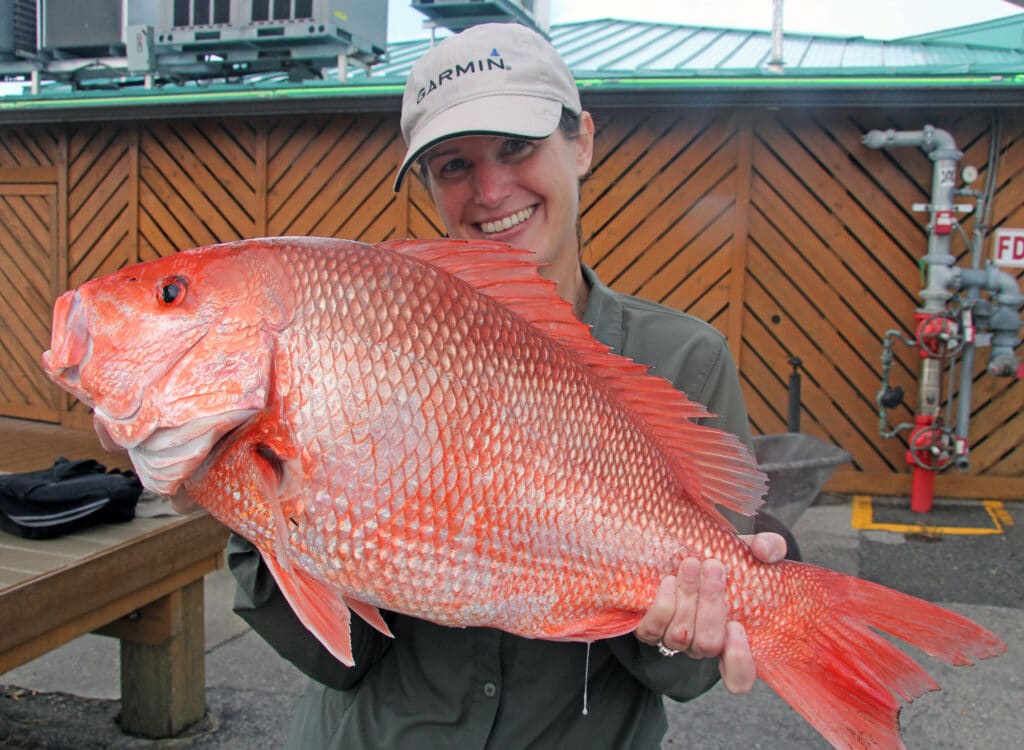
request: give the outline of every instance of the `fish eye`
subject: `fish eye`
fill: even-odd
[[[174,276],[165,279],[160,283],[158,291],[158,297],[160,302],[168,306],[180,303],[184,299],[187,288],[186,280],[178,276]]]

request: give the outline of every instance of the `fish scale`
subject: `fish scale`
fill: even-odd
[[[899,748],[898,707],[938,686],[911,658],[870,629],[885,631],[955,665],[996,655],[1006,647],[993,633],[948,610],[871,583],[799,563],[760,564],[718,509],[754,513],[766,485],[749,452],[736,438],[699,424],[706,412],[663,381],[597,344],[523,252],[490,242],[406,241],[369,245],[333,239],[269,238],[195,249],[119,271],[62,296],[55,305],[52,346],[42,360],[50,378],[94,408],[100,428],[127,449],[146,486],[170,493],[180,488],[259,549],[280,589],[302,622],[337,658],[351,665],[350,610],[390,636],[378,607],[449,625],[495,627],[526,637],[590,641],[634,630],[662,580],[688,555],[723,560],[731,618],[744,624],[759,675],[838,748]],[[177,295],[160,294],[166,284],[176,284]]]
[[[377,308],[368,307],[373,287],[370,287],[367,294],[354,295],[350,308],[350,314],[360,330],[365,331],[375,345],[380,345],[380,336],[382,332],[393,330],[395,338],[419,334],[421,329],[417,327],[414,332],[407,327],[381,325],[380,320],[381,315],[394,316],[388,299],[378,300]],[[550,401],[553,397],[552,388],[539,388],[535,382],[522,381],[517,390],[511,392],[504,403],[511,409],[523,405],[529,406]],[[480,331],[480,339],[498,347],[514,335],[500,335],[505,332],[496,333],[497,323],[481,322],[474,326],[469,321],[477,322],[475,316],[464,313],[467,325]],[[493,452],[477,450],[473,443],[473,433],[469,437],[470,442],[459,455],[474,456],[477,463],[477,468],[483,471],[492,470],[501,462],[494,460]],[[366,447],[367,451],[375,454],[396,442],[395,435],[383,434]],[[436,361],[434,348],[435,340],[421,335],[422,349],[414,359],[418,361],[424,358]],[[544,414],[527,415],[516,414],[517,421],[536,427],[550,421],[550,415]],[[461,378],[473,383],[479,380],[476,369],[469,367],[469,363],[475,364],[476,360],[471,355],[462,360],[467,370],[461,371]],[[408,465],[407,456],[398,456],[396,461],[377,465],[377,470],[391,476],[396,467]],[[356,357],[361,363],[370,364],[359,376],[364,377],[377,371],[375,358],[365,356],[360,358]],[[509,522],[507,518],[498,517],[486,520],[490,527],[499,529]],[[391,362],[382,372],[400,373],[399,363]],[[416,309],[429,310],[429,305],[424,299],[412,301]],[[423,382],[423,376],[408,377],[408,373],[403,373],[403,377],[395,380],[406,380],[414,382]],[[471,399],[467,398],[455,399],[463,405],[468,402],[478,406],[481,396]],[[544,392],[545,400],[529,400],[527,394]],[[382,405],[376,401],[369,413],[377,414]],[[476,536],[486,538],[486,524],[480,528]],[[501,391],[501,380],[497,380],[497,387],[491,389],[493,396]],[[494,430],[485,427],[478,432],[482,435],[493,434]],[[369,559],[367,566],[370,576],[377,576]],[[296,429],[299,442],[303,444],[301,427]],[[428,554],[433,554],[433,544],[422,551]],[[391,602],[396,606],[409,606],[404,602]],[[558,433],[547,436],[554,440],[558,438]],[[495,548],[499,550],[505,549],[506,545],[499,545]],[[379,391],[376,395],[379,399],[385,396]],[[525,359],[528,361],[531,352],[527,351]],[[446,419],[455,420],[454,415],[449,415]],[[423,508],[430,509],[431,505],[423,504]],[[410,319],[415,323],[418,316],[414,316]],[[535,442],[544,443],[543,439],[535,439]],[[589,434],[588,430],[583,430],[581,434]],[[492,417],[492,421],[498,422],[497,417]],[[517,483],[528,487],[529,483]],[[322,460],[315,456],[314,462]],[[535,358],[542,359],[538,352]],[[495,445],[496,450],[500,450],[500,445]],[[357,528],[366,529],[365,524]],[[500,365],[495,369],[502,370]],[[520,440],[517,445],[523,445]],[[364,414],[369,410],[363,409]]]

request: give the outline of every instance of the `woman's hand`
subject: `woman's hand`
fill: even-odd
[[[726,599],[725,566],[717,559],[700,560],[692,557],[682,560],[675,576],[667,576],[661,581],[655,598],[634,633],[640,641],[667,651],[681,651],[694,658],[719,657],[723,684],[731,694],[746,693],[752,688],[756,678],[756,669],[744,628],[740,623],[728,620],[728,603]],[[755,557],[762,562],[773,563],[782,560],[786,553],[786,540],[778,534],[766,532],[742,538],[748,542]]]

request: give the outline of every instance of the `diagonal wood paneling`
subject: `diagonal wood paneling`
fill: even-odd
[[[192,247],[250,237],[257,235],[258,200],[263,200],[256,193],[258,166],[256,160],[258,132],[249,120],[240,118],[232,121],[214,120],[139,124],[139,184],[138,193],[139,257],[144,260]]]
[[[444,230],[430,197],[427,189],[415,174],[410,173],[404,182],[404,188],[408,193],[408,236],[422,238],[444,236]]]
[[[321,118],[283,121],[271,129],[268,136],[267,199],[268,235],[289,234],[331,236],[377,241],[394,236],[401,219],[396,210],[397,199],[391,188],[396,163],[401,159],[402,145],[391,118],[366,116],[340,118]]]
[[[54,271],[56,264],[56,186],[51,184],[0,184],[0,322],[0,414],[58,422],[61,409],[61,399],[55,387],[43,375],[39,362],[40,354],[50,346],[50,314],[54,292]]]
[[[880,386],[881,340],[887,329],[910,334],[922,284],[917,263],[926,250],[926,216],[910,208],[929,199],[932,162],[920,149],[870,150],[860,140],[868,128],[920,129],[927,122],[952,132],[967,162],[980,167],[979,189],[988,174],[993,128],[998,126],[998,176],[990,226],[1024,226],[1024,113],[894,111],[693,109],[599,110],[593,174],[580,188],[584,257],[616,289],[654,299],[706,319],[731,338],[755,432],[784,431],[791,356],[803,360],[802,429],[849,450],[858,472],[842,486],[860,491],[892,491],[906,475],[903,439],[882,440],[874,397]],[[393,113],[268,119],[244,118],[7,128],[0,131],[0,182],[30,185],[0,194],[0,281],[4,316],[18,319],[19,336],[2,338],[0,356],[23,364],[0,369],[0,402],[10,411],[57,419],[67,408],[33,368],[46,339],[52,297],[63,278],[72,285],[122,266],[202,244],[262,235],[315,234],[375,241],[402,236],[437,236],[443,232],[427,191],[414,176],[397,195],[390,185],[404,150]],[[972,471],[943,485],[966,495],[1000,489],[999,478],[1016,481],[1024,469],[1023,384],[986,373],[987,349],[980,349],[972,388]],[[914,349],[898,344],[891,382],[906,389],[906,402],[888,414],[891,424],[912,420],[920,361]],[[971,263],[966,242],[954,236],[953,251],[962,266]],[[962,226],[970,233],[976,219],[966,214]]]
[[[68,274],[67,287],[74,288],[89,279],[114,271],[135,259],[135,238],[131,231],[131,155],[127,135],[131,128],[112,126],[85,126],[71,131],[68,140],[67,189],[68,198],[67,239]]]
[[[0,138],[0,169],[23,169],[37,167],[53,167],[58,161],[60,129],[53,127],[14,126],[3,128]]]
[[[614,152],[598,149],[594,179],[585,185],[582,204],[584,232],[588,242],[584,257],[614,289],[652,299],[701,317],[725,332],[728,326],[731,255],[724,250],[731,244],[735,222],[736,130],[734,119],[728,113],[656,113],[630,117],[619,115],[607,124],[597,136],[619,146]]]
[[[63,405],[59,391],[42,375],[38,356],[49,346],[50,314],[59,266],[57,234],[58,188],[56,167],[60,151],[60,128],[21,126],[0,130],[0,413],[16,416],[51,421],[59,420]]]

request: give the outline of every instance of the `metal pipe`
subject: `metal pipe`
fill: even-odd
[[[928,153],[933,162],[932,199],[930,208],[931,222],[929,226],[929,239],[928,252],[924,260],[928,270],[928,283],[922,293],[925,311],[931,313],[944,311],[951,295],[945,283],[946,276],[944,272],[954,265],[955,259],[950,250],[957,168],[957,164],[963,153],[955,147],[955,142],[949,133],[926,126],[923,132],[924,141],[921,147]],[[943,221],[949,222],[943,232]]]
[[[773,0],[772,35],[772,53],[767,66],[781,70],[784,64],[783,53],[783,42],[784,38],[783,23],[783,0]]]
[[[951,297],[950,281],[956,259],[950,251],[957,164],[963,153],[957,149],[954,137],[946,131],[927,125],[920,131],[872,130],[864,135],[863,143],[870,148],[877,149],[896,146],[914,146],[926,151],[933,163],[933,169],[927,253],[922,261],[926,269],[926,287],[920,292],[924,303],[917,313],[919,322],[929,316],[944,312]],[[923,363],[919,393],[919,414],[934,417],[938,415],[941,369],[940,362],[926,358]]]
[[[955,463],[959,471],[969,470],[969,425],[971,414],[971,402],[976,345],[976,332],[978,328],[975,311],[981,301],[980,288],[969,287],[961,316],[961,323],[965,343],[960,366],[955,435],[957,442],[957,455]],[[975,195],[974,223],[971,243],[971,267],[975,270],[980,269],[984,242],[988,229],[988,223],[998,166],[998,145],[1000,138],[999,118],[993,113],[991,121],[988,166],[984,189],[980,192],[969,190],[965,191]]]
[[[876,395],[876,402],[878,406],[879,428],[881,436],[886,439],[893,437],[901,432],[914,427],[914,423],[902,423],[890,428],[888,421],[888,409],[897,407],[902,403],[904,394],[902,387],[890,385],[890,375],[894,358],[892,340],[898,339],[910,347],[916,347],[916,342],[903,336],[901,331],[894,329],[889,329],[883,338],[882,367],[882,373],[881,388]]]
[[[1009,376],[1014,375],[1019,364],[1015,352],[1019,339],[1021,323],[1018,311],[1024,301],[1024,297],[1020,292],[1017,279],[1012,275],[989,264],[985,269],[959,269],[949,281],[959,288],[965,287],[969,290],[979,290],[983,289],[992,293],[997,307],[989,319],[989,326],[992,332],[991,348],[988,367],[989,373],[995,376]]]
[[[973,386],[973,375],[975,355],[973,307],[967,307],[964,314],[968,319],[962,322],[965,328],[965,336],[969,338],[964,347],[960,366],[957,411],[955,435],[958,442],[956,465],[960,471],[965,471],[969,468],[968,447],[968,435],[971,412],[971,394]],[[970,326],[970,331],[966,330]]]
[[[937,150],[956,150],[955,138],[946,131],[927,125],[920,131],[898,131],[890,129],[884,131],[876,129],[870,131],[863,136],[862,141],[868,148],[877,149],[888,147],[910,146],[922,148],[926,152]]]

